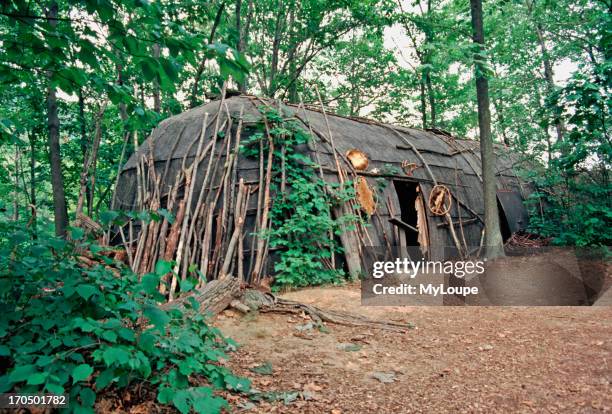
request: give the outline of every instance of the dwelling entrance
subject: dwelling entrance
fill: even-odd
[[[407,247],[418,246],[423,254],[427,253],[429,248],[429,240],[427,222],[427,218],[423,196],[420,185],[414,182],[394,180],[394,185],[398,198],[401,211],[400,217],[391,218],[392,223],[399,227],[400,244]]]

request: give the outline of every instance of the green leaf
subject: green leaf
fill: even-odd
[[[70,236],[72,240],[80,240],[84,238],[85,232],[83,229],[77,227],[73,227],[71,228],[70,229]]]
[[[180,283],[181,292],[187,292],[191,291],[194,287],[195,286],[194,282],[189,279],[185,279],[184,281],[183,279]]]
[[[161,330],[169,323],[171,319],[166,312],[154,306],[149,306],[144,309],[144,314],[155,327]]]
[[[101,213],[100,212],[99,218],[100,222],[104,225],[110,225],[114,220],[118,218],[119,214],[117,211],[112,211],[108,210],[110,211],[105,211]]]
[[[114,342],[113,343],[117,341],[117,335],[114,331],[108,330],[107,330],[102,333],[102,338],[110,342]]]
[[[159,64],[155,59],[147,57],[143,59],[140,63],[141,70],[143,71],[144,78],[148,81],[152,81],[158,77],[159,68]]]
[[[73,385],[74,384],[79,381],[85,380],[86,379],[93,373],[93,369],[90,365],[86,364],[82,364],[75,367],[72,372],[73,381]]]
[[[155,335],[152,334],[148,332],[145,332],[140,335],[138,342],[139,347],[143,350],[149,352],[153,351],[155,345],[156,339]]]
[[[168,59],[162,58],[160,58],[160,61],[165,73],[170,80],[174,82],[178,81],[178,73],[177,69],[172,61]]]
[[[48,376],[48,373],[36,373],[31,375],[30,375],[27,380],[27,384],[32,385],[38,385],[43,384]]]
[[[88,300],[88,299],[99,291],[99,289],[95,286],[87,284],[84,284],[77,286],[76,291],[83,299]]]
[[[155,274],[159,276],[163,276],[167,274],[171,271],[172,267],[172,262],[170,261],[160,260],[156,263],[155,270]]]
[[[102,355],[104,362],[107,366],[110,366],[116,362],[123,364],[127,363],[130,357],[129,353],[123,349],[115,346],[116,347],[110,347],[105,350]]]
[[[158,393],[157,398],[158,401],[163,404],[167,404],[172,401],[172,399],[176,392],[175,389],[165,386],[161,386],[159,389]]]
[[[115,377],[115,373],[114,375],[115,369],[113,368],[108,368],[100,373],[97,377],[95,382],[97,390],[101,390],[105,388],[112,382]]]
[[[36,369],[34,365],[26,365],[22,366],[18,366],[14,368],[11,372],[8,379],[12,382],[18,382],[27,380],[28,377],[36,372]]]
[[[141,285],[145,293],[149,294],[153,294],[157,293],[158,285],[159,287],[160,276],[156,274],[147,274],[142,277]]]
[[[127,341],[132,342],[135,340],[135,335],[133,330],[128,328],[120,328],[117,330],[117,334],[123,339]]]
[[[162,216],[167,220],[169,224],[173,224],[174,220],[175,219],[173,214],[166,209],[160,209],[159,208],[158,213]]]
[[[246,378],[242,378],[229,374],[224,377],[226,386],[229,390],[245,392],[250,389],[250,381]]]
[[[45,385],[45,389],[50,392],[54,394],[64,394],[65,390],[61,385],[54,383],[48,383]]]
[[[85,387],[80,391],[79,395],[83,404],[84,405],[90,407],[94,405],[96,398],[96,394],[91,388]]]
[[[184,390],[178,390],[172,398],[172,403],[180,412],[185,414],[189,413],[190,407],[190,395],[188,391]]]
[[[220,413],[222,409],[228,407],[227,402],[223,399],[219,397],[209,396],[202,396],[194,399],[193,408],[197,413],[202,414],[216,414]]]
[[[7,375],[4,375],[0,376],[0,393],[5,393],[11,389],[13,385],[13,383],[9,380],[9,376]]]

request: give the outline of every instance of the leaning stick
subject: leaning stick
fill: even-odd
[[[162,224],[158,221],[153,220],[149,225],[149,236],[145,244],[145,249],[140,268],[140,273],[143,274],[149,270],[151,259],[156,252],[156,243],[161,225]],[[160,185],[161,181],[161,177],[156,174],[153,156],[154,151],[153,142],[151,146],[149,162],[149,170],[153,178],[153,182],[155,186],[150,208],[155,212],[159,210],[161,203],[161,190]]]
[[[123,226],[119,226],[119,231],[122,241],[124,248],[126,251],[128,259],[128,263],[130,267],[131,268],[132,268],[133,258],[132,260],[131,246],[128,245],[123,231]]]
[[[240,221],[240,225],[238,242],[237,261],[238,263],[237,276],[241,281],[244,280],[244,251],[244,239],[243,230],[246,219],[251,192],[250,186],[246,185],[246,196],[240,218],[237,215],[236,223]]]
[[[134,131],[133,136],[133,140],[134,148],[136,159],[136,168],[137,190],[137,204],[136,202],[137,209],[141,205],[142,199],[141,200],[142,194],[142,186],[140,174],[140,161],[137,152],[138,146],[137,131]]]
[[[204,228],[204,232],[202,244],[202,253],[200,264],[200,270],[205,276],[208,280],[208,273],[209,253],[212,223],[214,211],[214,205],[206,203],[207,207],[207,213],[205,217]]]
[[[230,132],[231,128],[231,124],[229,125],[227,134],[226,145],[227,143],[225,161],[220,181],[220,185],[215,193],[215,198],[213,204],[216,206],[223,193],[223,201],[221,206],[217,213],[216,220],[216,231],[214,241],[215,241],[211,260],[208,266],[208,270],[209,274],[216,275],[220,251],[225,230],[225,224],[226,208],[228,203],[226,199],[228,180],[231,172],[229,166],[231,136]]]
[[[144,264],[146,268],[148,259],[147,257],[149,252],[153,234],[155,232],[154,228],[157,226],[157,222],[152,221],[145,226],[144,219],[141,223],[142,230],[140,235],[134,262],[134,267],[139,275],[147,271],[141,268]],[[153,153],[154,153],[154,143],[152,141],[149,147],[149,152],[147,160],[147,174],[150,178],[150,182],[154,182],[153,194],[148,198],[150,199],[149,208],[152,211],[157,211],[159,208],[158,190],[159,184],[155,173]]]
[[[231,175],[229,193],[229,199],[231,203],[232,203],[235,198],[236,189],[238,164],[238,157],[240,149],[241,131],[242,130],[243,118],[244,104],[240,111],[233,152],[232,154],[231,171]],[[234,215],[233,219],[234,227],[236,222],[236,212],[239,207],[240,206],[231,204],[228,212],[230,219],[232,214]],[[231,222],[228,222],[227,227],[227,233],[232,230]]]
[[[459,204],[457,204],[457,210],[459,218],[460,231],[463,243],[464,248],[466,253],[468,252],[468,247],[465,236],[464,226],[463,222],[461,209]],[[455,177],[456,189],[458,189],[459,185],[458,171],[456,167],[455,168]]]
[[[250,251],[249,274],[251,276],[254,269],[255,259],[255,245],[258,233],[260,226],[261,212],[263,200],[264,186],[264,150],[263,139],[260,139],[259,144],[259,180],[258,189],[257,208],[254,228],[254,232],[251,239]]]
[[[172,225],[170,229],[166,244],[166,247],[163,258],[166,262],[172,260],[178,241],[179,233],[185,212],[186,200],[182,199],[179,203],[177,215],[175,221]],[[165,295],[166,292],[166,284],[170,275],[171,274],[167,274],[162,277],[162,282],[160,288],[160,292]],[[169,302],[173,299],[172,294],[169,298]]]
[[[216,115],[215,125],[211,142],[211,150],[204,179],[202,185],[200,194],[197,202],[195,214],[199,213],[200,207],[202,204],[204,193],[205,191],[206,193],[207,216],[202,220],[207,219],[204,223],[204,233],[202,245],[202,256],[200,266],[200,271],[204,270],[203,266],[205,261],[207,262],[208,258],[208,246],[206,242],[208,235],[209,222],[208,217],[212,215],[214,210],[214,206],[210,206],[208,202],[210,191],[211,190],[207,188],[209,177],[212,183],[216,170],[216,165],[211,177],[211,172],[213,160],[215,157],[216,142],[220,126],[221,112],[225,100],[226,92],[226,83],[224,83],[222,89],[221,100],[219,104],[219,108]],[[212,225],[212,221],[210,219],[210,225]]]
[[[229,269],[236,246],[240,237],[241,230],[244,223],[244,218],[246,210],[246,206],[243,206],[243,199],[246,199],[245,191],[248,192],[248,187],[245,187],[243,179],[241,177],[239,184],[239,188],[236,200],[236,213],[237,219],[235,228],[228,245],[224,259],[219,274],[219,278],[224,277]]]
[[[163,173],[159,179],[159,204],[161,208],[161,199],[163,195],[163,189],[168,186],[166,206],[167,211],[171,212],[176,198],[175,184],[169,185],[171,186],[166,185],[166,179],[169,169],[169,167],[173,160],[175,152],[186,128],[186,125],[183,125],[172,147],[169,158],[166,160]],[[165,248],[165,239],[168,226],[168,220],[165,215],[162,221],[158,228],[157,236],[152,239],[153,247],[149,261],[152,262],[157,258],[160,251],[163,253]]]
[[[189,188],[186,189],[187,193],[187,205],[184,219],[182,225],[179,243],[178,246],[176,262],[174,273],[178,274],[181,263],[181,259],[185,249],[186,238],[189,233],[189,222],[190,218],[193,194],[197,177],[199,162],[199,154],[201,153],[207,126],[209,113],[205,113],[202,123],[201,131],[196,152],[196,155],[192,164],[189,169],[188,173],[190,182]],[[184,270],[186,274],[186,270],[184,266]]]
[[[315,84],[315,89],[321,108],[325,121],[328,133],[329,141],[332,148],[333,156],[334,154],[334,159],[338,173],[339,179],[342,187],[344,184],[344,178],[338,157],[337,152],[334,141],[326,111],[325,111],[321,97],[317,86]]]
[[[257,245],[257,251],[255,264],[252,276],[252,280],[256,283],[258,282],[261,275],[264,250],[266,239],[267,239],[264,233],[266,231],[268,222],[268,213],[270,205],[270,192],[274,146],[273,138],[270,134],[269,128],[267,120],[264,115],[264,123],[268,140],[269,149],[265,180],[265,185],[263,207],[260,229],[261,234],[258,236]]]
[[[230,200],[228,200],[229,193],[228,188],[233,170],[233,158],[230,152],[231,150],[231,127],[232,123],[230,122],[227,133],[228,138],[226,141],[226,152],[223,175],[222,186],[218,189],[219,195],[223,195],[221,210],[219,211],[218,218],[217,232],[215,240],[215,248],[213,252],[213,259],[211,263],[211,267],[213,274],[216,274],[221,247],[224,243],[228,229],[227,222],[228,217]]]
[[[177,275],[181,261],[182,250],[184,239],[185,224],[189,218],[189,212],[191,208],[191,199],[192,177],[191,170],[185,171],[185,194],[182,200],[183,214],[180,225],[176,229],[176,235],[177,243],[175,266],[172,275],[171,285],[169,293],[169,301],[173,300],[177,285]],[[171,258],[174,254],[174,251],[172,251]],[[168,242],[167,248],[171,245]]]

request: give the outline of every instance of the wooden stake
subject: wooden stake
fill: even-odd
[[[267,120],[264,115],[264,123],[268,140],[268,158],[265,179],[265,185],[263,205],[260,228],[257,243],[257,250],[254,268],[252,276],[252,280],[254,283],[258,283],[261,275],[264,250],[266,243],[266,238],[264,234],[267,228],[268,222],[268,215],[270,204],[270,190],[272,173],[272,169],[274,150],[274,144],[272,136],[270,134]]]
[[[236,200],[236,225],[228,245],[219,275],[220,279],[226,275],[234,255],[234,249],[235,249],[240,237],[246,214],[246,206],[244,202],[247,198],[247,194],[249,190],[248,186],[244,186],[244,181],[241,177],[239,184],[239,188]]]
[[[186,189],[187,203],[185,215],[182,225],[178,247],[174,272],[178,274],[180,269],[181,261],[183,254],[187,255],[185,251],[187,248],[185,245],[187,237],[189,233],[190,213],[191,215],[193,193],[195,189],[195,185],[197,177],[200,155],[205,137],[209,114],[205,113],[202,123],[201,131],[194,160],[187,173],[190,184]],[[185,265],[183,267],[183,273],[181,279],[185,279],[186,271]]]

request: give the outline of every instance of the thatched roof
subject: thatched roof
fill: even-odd
[[[400,135],[412,143],[431,167],[454,171],[456,167],[465,174],[477,176],[471,166],[471,162],[480,174],[479,141],[454,138],[440,130],[436,132],[385,124],[361,118],[349,118],[327,113],[331,132],[337,149],[342,153],[356,147],[366,153],[374,163],[386,163],[399,164],[404,160],[413,156],[412,151]],[[190,110],[162,121],[125,165],[122,170],[135,169],[137,156],[148,153],[150,143],[154,142],[154,160],[161,161],[183,158],[188,150],[193,157],[197,149],[193,143],[198,137],[201,130],[203,116],[207,112],[212,115],[218,113],[220,101],[215,101]],[[278,107],[277,103],[257,98],[243,96],[230,98],[225,101],[230,114],[236,118],[244,105],[245,119],[258,120],[262,117],[257,108],[265,103]],[[295,106],[282,105],[284,113],[293,114],[302,121],[310,122],[314,131],[327,135],[327,127],[324,116],[320,110],[308,109],[299,109]],[[512,168],[519,158],[507,153],[502,147],[498,147],[497,171],[501,175],[515,178]],[[414,176],[417,178],[430,179],[424,170],[416,170]],[[448,174],[441,173],[441,180],[448,178]],[[324,153],[332,154],[330,150],[320,149]],[[176,148],[172,156],[172,149],[175,144]],[[179,138],[178,144],[174,143]]]

